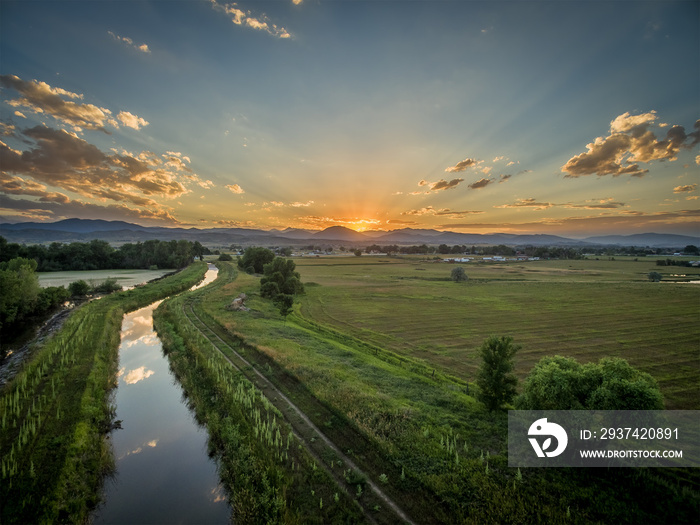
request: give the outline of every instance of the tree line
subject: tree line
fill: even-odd
[[[55,242],[47,246],[41,245],[22,245],[15,243],[8,243],[5,238],[0,237],[0,262],[7,262],[17,258],[36,260],[36,271],[42,272],[59,271],[76,271],[114,269],[153,269],[160,268],[175,269],[187,266],[195,258],[210,254],[210,250],[197,241],[193,242],[185,240],[169,241],[150,240],[143,242],[125,244],[118,248],[113,247],[105,241],[97,239],[85,243],[75,242],[66,244]]]

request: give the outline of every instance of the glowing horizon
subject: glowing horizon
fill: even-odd
[[[324,229],[341,225],[359,232],[408,228],[481,233],[544,233],[571,236],[652,232],[697,235],[700,230],[700,115],[697,111],[700,6],[694,2],[610,3],[593,10],[586,1],[551,3],[529,0],[517,3],[427,2],[350,2],[259,1],[245,3],[172,1],[76,3],[62,2],[0,3],[2,30],[0,37],[0,222],[54,221],[72,217],[127,221],[148,226]]]

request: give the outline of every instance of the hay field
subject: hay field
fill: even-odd
[[[488,335],[510,335],[523,347],[515,359],[518,374],[522,380],[541,357],[556,354],[573,357],[582,362],[595,361],[606,356],[624,357],[634,366],[653,375],[659,383],[669,409],[695,409],[700,407],[700,285],[668,282],[650,283],[647,278],[648,271],[660,271],[666,279],[699,279],[698,268],[657,267],[653,259],[635,259],[488,263],[461,263],[470,279],[467,283],[455,283],[448,279],[453,265],[417,258],[358,257],[296,258],[297,268],[307,286],[299,308],[302,316],[394,352],[421,359],[430,365],[469,381],[473,380],[479,365],[478,348]]]

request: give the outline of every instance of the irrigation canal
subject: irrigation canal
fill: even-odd
[[[104,503],[95,512],[93,524],[147,523],[151,524],[190,523],[229,524],[230,509],[219,481],[215,462],[207,455],[207,430],[198,424],[184,401],[182,388],[170,370],[167,358],[163,353],[161,342],[153,328],[153,312],[160,301],[125,315],[122,323],[118,380],[115,398],[117,411],[116,420],[121,421],[121,428],[113,431],[111,437],[116,463],[116,475],[105,483]],[[211,264],[204,280],[194,288],[205,286],[215,280],[218,270]]]

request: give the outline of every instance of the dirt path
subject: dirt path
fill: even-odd
[[[254,374],[255,379],[259,381],[258,387],[263,391],[270,402],[283,413],[293,429],[295,435],[316,458],[319,463],[338,483],[340,487],[344,489],[345,484],[343,479],[329,467],[325,463],[317,454],[313,453],[313,447],[311,442],[303,436],[308,435],[310,430],[317,437],[341,459],[343,463],[366,479],[367,486],[371,488],[375,495],[404,522],[413,525],[415,524],[398,505],[389,497],[345,454],[315,425],[305,413],[247,360],[231,345],[219,336],[211,327],[204,323],[194,310],[191,304],[187,307],[183,304],[183,312],[191,323],[229,363],[249,378]],[[366,517],[371,523],[376,523],[369,513],[369,509],[362,507]],[[222,351],[223,346],[231,353],[232,359]]]

